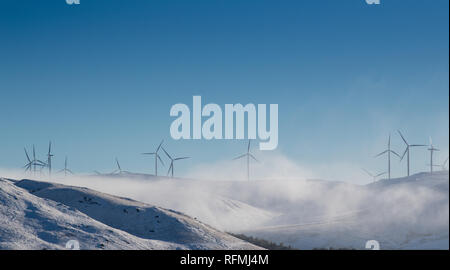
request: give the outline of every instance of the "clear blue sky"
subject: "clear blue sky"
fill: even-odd
[[[412,143],[426,143],[430,134],[442,152],[437,155],[438,161],[448,155],[449,125],[449,2],[445,0],[381,0],[381,6],[367,5],[364,0],[254,1],[246,0],[140,1],[82,0],[80,5],[67,5],[64,0],[1,0],[0,9],[0,168],[17,168],[25,164],[23,147],[35,144],[42,159],[49,140],[54,141],[55,167],[63,167],[64,155],[68,155],[73,171],[113,170],[115,156],[119,157],[124,168],[132,171],[153,172],[152,160],[138,154],[144,151],[151,151],[164,137],[168,149],[179,155],[190,155],[195,157],[177,167],[179,174],[196,164],[231,158],[246,149],[243,141],[173,141],[169,135],[170,107],[179,102],[191,104],[193,95],[202,95],[204,102],[224,103],[279,103],[279,141],[278,152],[301,164],[316,166],[344,162],[378,171],[383,169],[384,160],[374,160],[372,156],[383,149],[388,133],[401,128]],[[426,170],[427,152],[418,150],[416,170]],[[393,134],[393,148],[399,152],[404,149],[397,135]]]

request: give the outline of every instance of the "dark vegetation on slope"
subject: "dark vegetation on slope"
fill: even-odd
[[[282,243],[278,244],[264,239],[254,237],[245,235],[243,234],[238,234],[228,233],[231,235],[242,240],[246,241],[250,243],[269,250],[298,250],[290,246],[286,246]]]

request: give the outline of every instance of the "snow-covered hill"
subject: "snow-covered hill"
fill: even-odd
[[[138,201],[178,211],[198,219],[207,224],[220,230],[229,231],[235,231],[258,226],[270,220],[279,214],[233,198],[238,192],[240,186],[246,183],[230,181],[238,185],[235,190],[230,192],[232,196],[223,192],[230,189],[227,187],[222,187],[222,182],[212,181],[204,181],[188,179],[161,177],[152,179],[128,178],[126,173],[119,176],[109,177],[105,175],[99,176],[87,176],[60,178],[54,178],[50,180],[54,183],[58,183],[84,187],[103,192],[109,194],[131,198]],[[249,196],[251,196],[252,191],[243,186],[244,191],[249,192]],[[45,178],[41,181],[50,181]]]
[[[449,176],[448,171],[430,173],[422,173],[403,178],[384,180],[365,186],[353,186],[344,185],[340,187],[333,184],[330,188],[320,184],[320,192],[312,196],[302,196],[279,202],[278,208],[283,208],[283,214],[272,220],[271,224],[244,231],[249,235],[285,243],[301,249],[330,248],[341,248],[364,249],[367,240],[378,240],[382,249],[449,249]]]
[[[75,187],[29,180],[16,181],[4,179],[0,179],[0,249],[63,249],[68,240],[78,240],[82,249],[258,249],[258,247],[228,235],[183,214],[142,203],[128,199],[112,196],[84,188]]]
[[[175,244],[166,248],[235,248],[236,240],[214,240],[219,239],[229,239],[227,234],[220,234],[203,223],[228,232],[246,234],[301,249],[340,248],[364,249],[367,240],[377,240],[383,249],[449,249],[449,171],[430,173],[422,173],[403,178],[383,180],[364,186],[320,180],[229,181],[179,179],[159,179],[151,181],[122,177],[118,178],[98,177],[71,177],[50,179],[61,184],[25,180],[16,183],[17,187],[27,190],[34,196],[49,199],[67,206],[102,224],[141,239],[151,239],[160,245]],[[171,211],[148,205],[155,205],[185,213],[193,218]],[[192,244],[192,238],[200,240]],[[115,196],[131,198],[135,201]]]

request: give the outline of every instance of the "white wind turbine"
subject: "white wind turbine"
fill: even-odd
[[[377,178],[387,173],[388,172],[384,172],[376,174],[375,174],[363,168],[362,169],[363,171],[371,177],[372,177],[373,182],[375,182]]]
[[[434,147],[433,144],[431,136],[429,138],[430,144],[430,148],[429,146],[428,151],[430,151],[430,172],[432,175],[433,171],[433,153],[436,151],[440,151],[440,150]]]
[[[64,169],[63,169],[59,171],[58,172],[58,173],[63,172],[64,172],[64,174],[66,177],[68,172],[69,173],[73,175],[74,173],[69,169],[68,168],[68,160],[67,155],[65,158]]]
[[[234,160],[240,159],[246,157],[247,165],[247,180],[250,180],[250,158],[251,158],[257,162],[259,162],[250,152],[250,146],[251,140],[249,140],[248,144],[248,148],[246,153],[239,156],[233,159]]]
[[[388,179],[391,179],[391,153],[395,155],[400,158],[400,157],[395,151],[391,150],[391,145],[390,140],[391,136],[389,133],[388,146],[387,150],[384,151],[375,156],[376,157],[378,157],[384,154],[387,154],[388,158]]]
[[[54,155],[52,154],[51,153],[51,147],[52,145],[50,140],[49,145],[47,156],[47,166],[49,170],[49,177],[51,177],[51,175],[52,165],[51,160]]]
[[[159,175],[158,174],[158,160],[160,160],[164,167],[164,163],[161,158],[158,152],[160,149],[164,141],[163,139],[161,142],[155,151],[156,152],[146,153],[141,153],[144,155],[154,155],[155,157],[155,176]]]
[[[402,133],[398,130],[398,132],[402,139],[406,145],[406,148],[402,156],[401,157],[400,161],[402,161],[405,155],[407,156],[407,176],[410,176],[410,148],[415,147],[422,147],[427,145],[417,144],[409,144],[404,137]]]
[[[174,176],[174,161],[176,161],[191,158],[189,157],[180,157],[172,158],[164,148],[163,146],[162,149],[167,156],[171,161],[167,174],[168,176],[170,172],[171,174],[172,179]]]

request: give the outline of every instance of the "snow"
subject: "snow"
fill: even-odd
[[[342,248],[351,249],[364,249],[367,240],[376,240],[380,243],[381,249],[449,249],[449,178],[448,171],[430,173],[422,173],[402,178],[381,181],[362,187],[321,188],[322,200],[296,200],[283,203],[284,214],[276,218],[268,225],[244,231],[243,233],[273,241],[282,242],[300,249]],[[335,194],[329,194],[329,190],[347,195],[341,197]],[[337,200],[330,198],[330,196],[337,196]],[[323,203],[332,208],[324,208]],[[308,207],[314,211],[307,210]]]
[[[380,181],[363,186],[323,180],[291,180],[231,181],[155,178],[150,180],[122,177],[96,179],[89,177],[52,179],[52,182],[65,183],[65,185],[54,183],[25,180],[17,182],[15,188],[21,187],[22,192],[29,191],[29,195],[61,204],[103,225],[135,237],[140,241],[159,241],[151,244],[140,243],[138,247],[169,248],[211,248],[216,249],[237,248],[254,248],[210,227],[217,228],[222,231],[246,234],[301,249],[343,248],[364,249],[367,240],[378,240],[382,249],[449,249],[449,175],[447,170],[433,173],[421,173],[406,177]],[[117,245],[110,248],[123,248]],[[117,196],[127,197],[135,200],[122,198]]]
[[[74,187],[29,180],[15,181],[0,178],[0,249],[64,249],[66,242],[73,239],[79,241],[81,249],[260,249],[255,246],[213,228],[183,214],[131,200],[105,194],[85,188]]]

